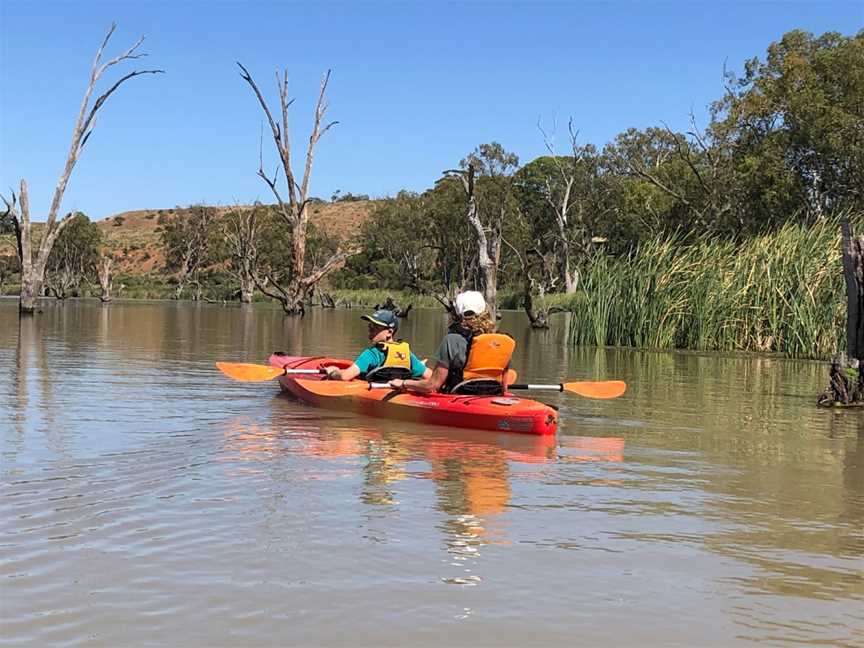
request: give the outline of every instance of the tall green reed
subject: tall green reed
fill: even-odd
[[[804,358],[824,358],[844,346],[845,290],[842,273],[839,221],[825,219],[811,226],[789,224],[776,232],[737,244],[705,238],[686,244],[676,237],[647,242],[623,258],[601,257],[581,270],[580,289],[566,304],[573,313],[568,336],[571,343],[652,348],[679,348],[726,351],[766,351]]]

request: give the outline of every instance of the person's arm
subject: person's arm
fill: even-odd
[[[432,370],[429,368],[412,352],[410,356],[410,361],[411,379],[426,379],[430,378],[432,374]]]
[[[324,368],[328,379],[333,380],[349,381],[355,379],[361,372],[360,368],[355,362],[351,366],[345,369],[340,369],[335,366],[328,366]]]
[[[439,363],[434,370],[430,372],[430,376],[419,380],[410,379],[406,380],[398,379],[392,380],[388,383],[392,388],[400,390],[408,390],[424,394],[437,393],[445,383],[449,371],[447,367]]]
[[[334,366],[328,366],[324,368],[328,379],[346,381],[353,380],[362,373],[368,371],[370,366],[375,360],[374,354],[371,348],[367,348],[357,357],[352,365],[345,369],[341,369]]]
[[[442,341],[435,356],[435,367],[430,376],[419,380],[395,380],[390,382],[390,386],[396,389],[407,389],[424,394],[438,392],[446,381],[449,372],[449,368],[454,361],[454,350],[461,344],[467,351],[467,345],[459,335],[446,335]]]

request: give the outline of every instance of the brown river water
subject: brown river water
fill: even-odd
[[[214,370],[214,360],[265,362],[270,352],[354,356],[364,345],[366,329],[358,310],[312,311],[303,320],[284,318],[278,310],[143,302],[45,304],[42,314],[19,322],[15,300],[3,300],[0,311],[0,645],[175,646],[397,646],[412,645],[603,646],[864,645],[864,412],[818,410],[813,403],[826,378],[825,364],[760,357],[566,347],[565,315],[547,332],[531,332],[522,313],[505,313],[501,326],[519,340],[514,364],[525,381],[623,378],[630,389],[614,401],[594,401],[567,394],[545,393],[538,398],[560,407],[562,423],[556,439],[427,427],[310,408],[280,395],[277,383],[235,383]],[[423,357],[432,355],[446,323],[440,311],[413,311],[400,332]]]

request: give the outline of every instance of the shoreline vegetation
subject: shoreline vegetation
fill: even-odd
[[[601,256],[577,271],[578,285],[574,294],[552,293],[542,297],[544,307],[572,313],[566,335],[570,344],[701,351],[762,352],[797,358],[825,360],[844,346],[845,305],[839,222],[835,219],[825,219],[811,226],[788,224],[776,232],[736,243],[708,238],[687,244],[674,237],[642,244],[625,256]],[[371,308],[391,298],[400,308],[442,308],[434,296],[405,290],[329,288],[321,286],[307,303],[311,307],[323,307],[322,294],[330,298],[335,308]],[[176,300],[176,280],[169,274],[156,272],[142,275],[121,275],[115,278],[116,298]],[[214,268],[200,277],[200,302],[237,303],[236,290],[229,275]],[[521,310],[524,305],[521,291],[501,291],[498,306],[506,310]],[[98,297],[98,287],[84,285],[80,297]],[[14,277],[3,285],[3,294],[15,295]],[[254,302],[271,301],[257,293]]]

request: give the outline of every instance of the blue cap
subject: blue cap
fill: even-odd
[[[362,319],[382,327],[389,328],[394,332],[398,329],[399,321],[395,314],[391,310],[376,310],[372,315],[362,315],[361,318]]]

